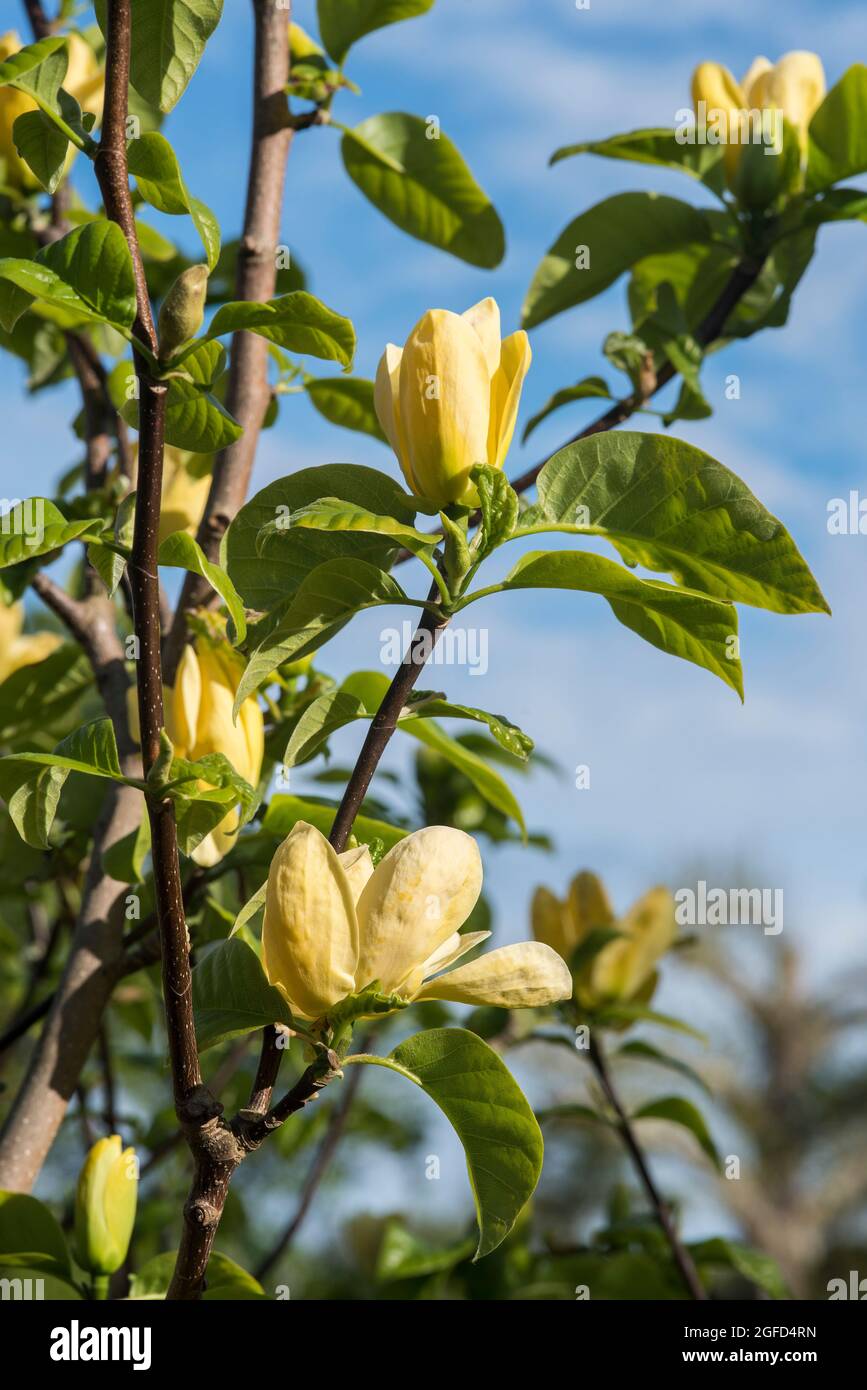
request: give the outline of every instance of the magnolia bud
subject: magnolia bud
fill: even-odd
[[[195,265],[182,272],[168,291],[159,313],[158,329],[161,359],[167,360],[198,333],[203,323],[209,273],[206,265]]]
[[[76,1256],[79,1263],[92,1274],[102,1277],[113,1273],[124,1263],[132,1234],[136,1211],[138,1176],[136,1155],[133,1147],[123,1150],[121,1136],[114,1135],[97,1141],[88,1154],[79,1177],[75,1201],[75,1234]]]

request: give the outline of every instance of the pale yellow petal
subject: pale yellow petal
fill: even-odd
[[[803,139],[810,121],[824,98],[826,91],[824,68],[817,54],[805,51],[794,51],[784,55],[775,66],[761,76],[756,84],[758,103],[762,108],[774,108],[782,111],[787,121],[797,129]]]
[[[773,68],[771,63],[765,56],[757,56],[754,60],[741,82],[741,86],[747,107],[761,109],[761,104],[756,90],[758,82]]]
[[[578,873],[572,880],[567,897],[567,909],[572,926],[572,932],[575,945],[579,944],[592,931],[612,927],[616,919],[606,890],[600,879],[590,871],[585,870]]]
[[[445,969],[491,936],[491,931],[478,931],[480,932],[455,933],[450,937],[424,962],[423,968],[425,980]]]
[[[357,905],[359,928],[359,957],[355,980],[359,989],[378,978],[384,991],[391,992],[417,967],[422,966],[445,940],[452,936],[467,919],[481,892],[482,878],[481,858],[475,841],[462,831],[448,827],[427,827],[404,838],[386,854],[363,889]]]
[[[444,505],[462,499],[472,488],[468,473],[475,464],[486,462],[490,407],[490,379],[481,340],[470,324],[459,315],[443,310],[427,311],[406,342],[400,373],[399,416],[410,468],[417,492]]]
[[[358,900],[365,885],[375,871],[368,846],[365,844],[343,852],[338,855],[339,860],[349,883],[354,903]]]
[[[378,365],[374,386],[374,405],[379,423],[399,463],[407,484],[415,494],[419,496],[419,489],[413,475],[402,430],[399,408],[400,379],[403,349],[388,343]]]
[[[674,942],[677,932],[674,899],[667,889],[658,886],[640,898],[616,925],[625,934],[623,939],[613,941],[594,960],[591,972],[592,991],[603,999],[631,999],[653,972],[657,960]]]
[[[567,961],[573,947],[572,936],[567,919],[566,906],[557,896],[546,887],[540,886],[535,890],[531,905],[531,920],[533,936],[537,940],[549,946]]]
[[[491,402],[487,461],[491,466],[502,467],[507,455],[515,429],[523,384],[532,359],[532,354],[527,333],[521,330],[503,339],[501,359],[491,383]]]
[[[510,1008],[546,1006],[571,997],[573,985],[570,972],[560,955],[544,943],[533,941],[499,948],[422,986],[416,999],[437,999],[455,1002]]]
[[[269,869],[262,939],[263,965],[269,981],[278,988],[293,1010],[307,1019],[317,1019],[342,998],[353,991],[358,938],[358,927],[350,884],[336,853],[320,831],[300,821],[279,847]]]
[[[487,297],[464,312],[461,317],[473,327],[481,341],[490,378],[494,376],[500,363],[501,353],[501,326],[499,306],[492,297]]]
[[[243,731],[246,757],[244,766],[237,769],[246,780],[255,788],[258,784],[261,773],[264,756],[264,717],[256,697],[249,697],[242,702],[238,715],[238,723]]]
[[[700,103],[704,103],[704,121],[712,132],[723,115],[725,119],[725,128],[720,133],[727,135],[729,139],[722,145],[727,177],[730,183],[734,180],[742,156],[741,131],[745,111],[748,106],[745,95],[730,71],[720,63],[705,62],[699,65],[694,72],[692,82],[692,98],[697,117],[701,118]]]
[[[170,698],[166,708],[166,728],[172,742],[177,750],[185,750],[184,756],[192,756],[192,750],[195,744],[202,690],[202,678],[198,658],[192,645],[186,645],[180,660]]]

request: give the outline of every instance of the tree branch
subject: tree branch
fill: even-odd
[[[285,89],[289,75],[289,7],[276,5],[270,0],[252,0],[255,26],[255,53],[253,83],[253,130],[245,213],[236,272],[236,299],[266,302],[274,296],[286,166],[294,131],[285,123],[287,104]],[[244,428],[241,438],[217,455],[209,495],[197,539],[211,560],[217,560],[222,535],[246,499],[261,428],[270,401],[267,342],[255,333],[241,332],[233,336],[225,406]],[[211,587],[199,577],[187,573],[165,652],[166,680],[171,685],[187,638],[186,612],[211,600]]]
[[[668,1242],[675,1263],[692,1298],[699,1301],[708,1300],[708,1295],[702,1284],[691,1256],[682,1243],[676,1229],[669,1209],[657,1188],[649,1169],[645,1156],[614,1084],[601,1041],[593,1034],[590,1039],[589,1058],[598,1078],[603,1091],[616,1116],[618,1131],[638,1173],[659,1223]]]

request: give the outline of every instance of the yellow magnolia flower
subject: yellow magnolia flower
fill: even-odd
[[[475,464],[503,465],[514,432],[522,386],[532,357],[527,334],[519,330],[501,341],[499,307],[490,297],[460,315],[440,308],[427,311],[417,323],[403,349],[388,343],[377,371],[374,398],[377,416],[412,492],[445,506],[453,501],[475,506],[478,499],[468,473]]]
[[[182,530],[192,535],[197,533],[207,500],[211,483],[211,475],[206,471],[202,477],[192,475],[189,468],[190,454],[167,445],[164,456],[159,533],[160,544],[169,534]]]
[[[264,722],[262,712],[254,696],[243,701],[236,724],[232,717],[233,703],[243,669],[241,661],[229,647],[200,639],[195,647],[187,646],[179,664],[174,686],[166,692],[165,714],[167,731],[178,756],[194,762],[210,753],[224,753],[238,774],[255,788],[260,778],[264,752]],[[234,846],[240,821],[239,809],[235,808],[205,838],[192,854],[193,859],[203,867],[212,867]]]
[[[798,133],[802,154],[805,150],[809,123],[824,98],[826,90],[824,70],[818,55],[803,50],[786,53],[774,66],[766,57],[756,57],[740,85],[725,66],[711,62],[702,63],[695,70],[692,82],[692,97],[697,116],[702,117],[700,103],[704,103],[703,114],[710,127],[722,112],[726,118],[727,136],[723,152],[728,184],[737,192],[736,178],[753,128],[748,112],[778,111]]]
[[[671,894],[663,887],[656,887],[639,899],[621,919],[617,920],[601,880],[585,870],[573,879],[566,900],[561,901],[545,887],[537,889],[532,902],[532,923],[534,938],[552,947],[569,963],[576,950],[593,931],[613,929],[622,934],[606,945],[583,967],[576,972],[574,983],[576,1000],[585,1008],[595,1008],[607,1003],[649,998],[654,991],[656,963],[676,938],[675,904]]]
[[[4,681],[16,671],[23,667],[41,662],[62,644],[62,638],[56,634],[45,632],[29,635],[23,634],[24,608],[20,603],[6,607],[0,605],[0,682]]]
[[[120,1268],[126,1257],[133,1229],[137,1202],[138,1168],[135,1150],[131,1147],[124,1150],[120,1136],[114,1135],[99,1140],[90,1150],[81,1171],[75,1197],[75,1240],[77,1261],[95,1275],[110,1275]]]
[[[68,69],[62,86],[77,99],[83,110],[95,113],[98,123],[101,117],[104,97],[103,73],[99,61],[88,43],[76,33],[67,37]],[[31,98],[11,87],[0,88],[0,158],[6,162],[6,183],[22,190],[31,190],[41,186],[26,163],[21,159],[14,144],[13,133],[14,122],[21,115],[39,108]],[[17,32],[9,31],[0,37],[0,63],[19,51],[22,46]]]
[[[491,933],[458,933],[481,893],[482,865],[476,842],[468,835],[454,828],[431,827],[412,833],[393,847],[374,870],[367,846],[337,854],[323,835],[309,824],[298,822],[277,850],[269,871],[262,942],[265,973],[297,1016],[315,1021],[350,993],[358,993],[378,980],[381,992],[409,1000],[437,999],[512,1008],[546,1005],[571,996],[571,978],[562,960],[546,945],[534,941],[503,947],[446,974],[440,974]]]

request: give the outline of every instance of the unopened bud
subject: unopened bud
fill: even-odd
[[[161,359],[167,360],[198,333],[203,323],[209,273],[206,265],[195,265],[182,272],[175,281],[165,298],[159,314],[158,327]]]

